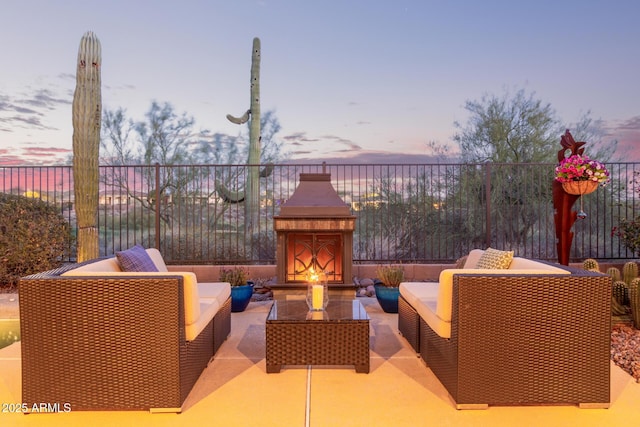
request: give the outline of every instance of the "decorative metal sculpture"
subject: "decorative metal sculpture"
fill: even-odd
[[[76,85],[72,107],[73,135],[73,167],[75,206],[78,228],[77,245],[77,258],[79,262],[99,257],[98,231],[96,223],[98,204],[98,189],[99,175],[98,160],[100,137],[102,104],[101,103],[101,44],[93,32],[89,31],[84,34],[81,40],[78,52],[77,64]]]
[[[569,265],[570,251],[574,234],[571,230],[571,228],[580,214],[570,210],[580,195],[569,194],[563,188],[563,184],[554,179],[552,184],[553,204],[555,212],[554,215],[557,243],[558,262],[563,265]],[[576,142],[570,132],[566,130],[560,141],[562,149],[558,151],[558,161],[560,162],[565,158],[568,151],[573,155],[577,154],[582,155],[584,151],[583,145],[587,142]]]

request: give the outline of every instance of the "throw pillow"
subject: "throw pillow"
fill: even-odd
[[[157,272],[158,270],[153,261],[144,248],[140,245],[136,245],[131,248],[124,251],[120,251],[116,252],[116,256],[120,264],[122,271],[129,272]]]
[[[476,268],[481,269],[508,269],[512,261],[514,253],[513,251],[502,251],[490,248],[487,248],[480,258],[477,263]]]

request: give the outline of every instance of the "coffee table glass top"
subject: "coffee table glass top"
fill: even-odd
[[[267,322],[276,321],[303,321],[310,320],[339,322],[340,321],[370,320],[365,309],[357,299],[330,299],[324,311],[310,311],[306,302],[304,299],[275,299],[267,318]]]

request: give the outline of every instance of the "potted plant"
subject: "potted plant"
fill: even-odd
[[[388,266],[379,266],[376,271],[377,279],[378,279],[374,284],[375,293],[378,301],[383,310],[388,313],[398,313],[399,284],[404,280],[404,271],[402,267],[397,265],[390,265]]]
[[[243,267],[237,267],[225,268],[221,268],[219,277],[221,282],[228,282],[231,286],[232,312],[243,312],[247,307],[253,294],[253,288],[254,284],[248,280],[248,273]]]
[[[556,174],[555,179],[563,184],[563,188],[568,194],[581,195],[588,194],[596,190],[599,185],[606,185],[610,180],[610,173],[603,164],[584,155],[575,154],[563,159],[555,170]]]

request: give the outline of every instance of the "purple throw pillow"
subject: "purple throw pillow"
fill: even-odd
[[[136,245],[131,248],[124,251],[120,251],[116,252],[116,256],[120,264],[122,270],[126,272],[157,272],[158,270],[153,261],[144,248],[140,245]]]

